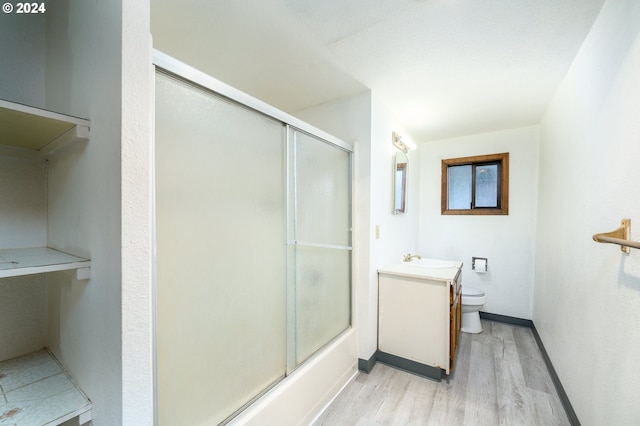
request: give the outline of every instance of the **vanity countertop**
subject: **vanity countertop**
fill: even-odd
[[[422,266],[418,266],[412,262],[401,262],[378,269],[379,274],[395,275],[421,279],[425,279],[448,282],[454,280],[459,272],[463,264],[461,261],[450,261],[453,265],[450,267],[443,267],[433,268]]]

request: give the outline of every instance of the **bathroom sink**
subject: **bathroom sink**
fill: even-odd
[[[446,268],[455,267],[455,262],[437,259],[424,258],[426,259],[415,259],[407,263],[412,266],[415,266],[427,268]]]

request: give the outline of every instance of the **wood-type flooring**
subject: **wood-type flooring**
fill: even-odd
[[[570,425],[532,332],[529,328],[482,320],[483,332],[479,334],[461,333],[460,345],[455,370],[440,383],[378,363],[369,374],[360,372],[343,390],[315,422],[314,426],[443,425],[515,426],[516,425]]]

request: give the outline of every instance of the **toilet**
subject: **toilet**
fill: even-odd
[[[486,302],[486,297],[484,291],[473,287],[462,285],[462,324],[461,331],[467,333],[482,333],[482,328],[479,315],[479,311]]]

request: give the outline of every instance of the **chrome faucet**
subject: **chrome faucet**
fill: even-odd
[[[411,253],[409,253],[405,255],[403,261],[405,262],[409,262],[414,258],[421,259],[421,256],[417,255],[411,255]]]

